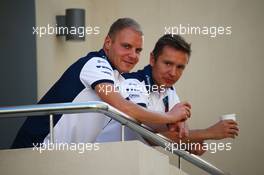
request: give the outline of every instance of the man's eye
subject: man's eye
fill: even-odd
[[[177,68],[183,70],[185,69],[185,66],[183,65],[178,65]]]
[[[141,53],[142,49],[136,49],[136,53],[139,54]]]
[[[127,49],[129,49],[131,47],[127,44],[123,44],[123,47]]]

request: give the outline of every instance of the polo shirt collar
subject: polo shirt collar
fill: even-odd
[[[117,69],[110,61],[108,57],[103,49],[100,49],[98,53],[99,53],[100,56],[108,61],[113,70],[117,70]]]

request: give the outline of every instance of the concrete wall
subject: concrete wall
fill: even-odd
[[[89,145],[80,145],[75,148],[71,145],[56,145],[52,151],[52,145],[49,145],[50,149],[44,150],[21,149],[11,150],[0,150],[0,170],[1,174],[10,175],[18,174],[23,175],[36,175],[34,174],[44,175],[48,174],[53,175],[61,174],[65,175],[80,174],[86,174],[101,175],[105,174],[116,175],[124,175],[122,174],[131,175],[161,175],[159,174],[168,175],[187,175],[169,163],[169,157],[149,147],[138,141],[131,141],[129,142],[120,142]]]
[[[189,123],[191,128],[203,128],[216,122],[221,114],[237,113],[240,127],[240,136],[235,140],[227,140],[232,142],[232,151],[219,151],[214,154],[208,152],[202,157],[208,159],[217,166],[234,174],[260,174],[264,171],[262,167],[263,141],[262,123],[264,122],[262,110],[264,102],[263,93],[264,86],[263,71],[264,60],[262,54],[264,36],[262,32],[264,27],[263,18],[263,0],[236,0],[228,1],[204,0],[200,1],[190,0],[186,1],[180,0],[136,0],[132,1],[124,0],[114,0],[110,1],[98,0],[63,0],[56,1],[52,0],[42,1],[38,0],[36,4],[36,13],[37,25],[55,24],[55,15],[64,14],[66,8],[80,7],[86,9],[86,25],[100,26],[100,34],[88,36],[85,42],[66,42],[54,36],[37,37],[38,84],[38,97],[40,98],[51,86],[71,63],[91,50],[97,50],[101,48],[106,33],[111,23],[118,17],[131,17],[137,20],[142,26],[145,33],[144,49],[140,62],[135,69],[141,68],[148,63],[148,56],[156,41],[165,31],[164,26],[176,26],[180,24],[194,26],[231,26],[232,35],[224,35],[214,38],[202,35],[184,35],[187,40],[192,43],[193,52],[191,60],[183,77],[176,85],[181,99],[189,101],[193,107],[192,111],[193,116]],[[204,174],[185,163],[183,169],[192,174]]]

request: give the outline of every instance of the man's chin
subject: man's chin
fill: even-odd
[[[173,85],[177,82],[175,81],[164,81],[164,85],[166,88],[170,88],[174,86]]]
[[[170,88],[173,87],[173,84],[164,84],[165,89],[166,88]]]
[[[119,69],[119,72],[122,73],[128,73],[133,69],[131,68],[132,69],[128,68],[130,69],[126,68],[124,69],[123,67],[123,69]]]
[[[135,67],[133,66],[124,66],[120,68],[121,72],[124,73],[128,73]]]

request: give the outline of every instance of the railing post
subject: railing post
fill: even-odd
[[[53,114],[50,114],[49,116],[49,120],[50,134],[50,143],[54,143],[54,130],[53,125],[54,127],[53,120]]]
[[[121,141],[124,142],[125,140],[125,125],[122,124],[121,127]]]
[[[178,168],[181,169],[181,158],[182,157],[178,156]]]

